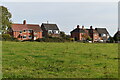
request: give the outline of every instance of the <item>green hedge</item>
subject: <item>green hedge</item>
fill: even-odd
[[[19,41],[15,38],[14,38],[9,34],[4,34],[0,35],[0,40],[3,41]]]
[[[69,42],[71,40],[60,38],[56,37],[52,37],[50,38],[46,38],[38,39],[35,41],[42,42]]]
[[[11,41],[12,39],[12,37],[8,34],[2,34],[2,41]]]

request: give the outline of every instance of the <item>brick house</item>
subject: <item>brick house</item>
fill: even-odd
[[[75,41],[82,41],[86,40],[86,39],[88,35],[87,29],[86,31],[84,28],[84,27],[83,25],[81,29],[79,26],[80,25],[77,25],[77,29],[76,27],[73,31],[69,32],[71,33],[71,37],[75,39]]]
[[[19,40],[35,40],[39,38],[42,38],[42,31],[39,25],[33,24],[26,24],[26,19],[25,21],[24,19],[23,24],[12,24],[12,26],[9,30],[9,32],[13,37],[18,39]]]
[[[71,33],[71,37],[75,39],[75,41],[85,41],[89,38],[93,41],[91,42],[96,42],[100,40],[99,34],[96,30],[91,27],[93,26],[90,26],[90,29],[85,29],[83,25],[81,29],[79,26],[80,25],[77,25],[77,29],[76,27],[73,31],[69,32]]]
[[[60,37],[60,31],[57,25],[55,24],[43,23],[42,22],[41,28],[43,32],[43,37],[49,37],[47,36],[54,37]]]
[[[104,42],[108,41],[110,36],[106,28],[95,28],[95,29],[98,33],[101,41]]]

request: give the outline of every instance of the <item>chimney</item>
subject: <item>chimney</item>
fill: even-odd
[[[79,25],[77,25],[77,28],[79,28]]]
[[[26,25],[26,20],[25,21],[24,19],[23,24]]]
[[[82,29],[84,29],[84,26],[82,26]]]
[[[93,29],[91,25],[90,28],[91,29]]]

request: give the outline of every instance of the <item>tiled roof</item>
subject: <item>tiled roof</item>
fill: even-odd
[[[99,33],[94,29],[85,29],[88,30],[89,33]]]
[[[59,30],[58,26],[55,24],[50,24],[42,23],[42,27],[43,25],[45,29],[48,30]]]
[[[72,31],[70,32],[77,32],[82,33],[86,33],[84,29],[78,28],[77,28]]]
[[[95,30],[100,34],[104,34],[102,33],[106,34],[109,34],[107,30],[105,29],[107,28],[95,28]]]
[[[120,37],[120,31],[117,31],[114,36]]]
[[[35,32],[41,32],[42,31],[39,25],[29,24],[12,24],[12,29],[13,31],[17,31],[30,30],[31,29]]]

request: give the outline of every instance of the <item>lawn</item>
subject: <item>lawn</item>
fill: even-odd
[[[58,43],[54,43],[34,42],[12,42],[4,41],[2,47],[2,63],[3,78],[118,78],[118,44],[108,43],[84,43],[74,42]]]

